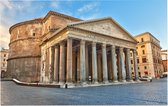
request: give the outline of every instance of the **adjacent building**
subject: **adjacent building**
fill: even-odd
[[[139,35],[135,36],[135,38],[138,42],[137,47],[136,45],[137,53],[136,51],[137,55],[138,69],[139,76],[150,76],[155,77],[153,78],[160,77],[162,75],[163,71],[162,61],[161,56],[161,52],[160,41],[156,38],[150,33],[148,32],[144,32],[146,33],[143,33]],[[133,70],[133,67],[132,68]]]
[[[1,78],[4,78],[6,74],[7,68],[7,64],[8,54],[9,50],[7,49],[2,48],[1,52],[0,50],[1,62],[0,60],[1,64],[0,62],[1,75]]]
[[[164,70],[164,72],[168,72],[168,50],[162,50],[161,53],[162,58],[162,62]]]
[[[88,84],[110,83],[119,82],[132,81],[132,72],[131,67],[130,50],[132,54],[133,71],[135,75],[135,80],[138,81],[138,72],[136,48],[137,42],[134,37],[133,37],[115,21],[110,17],[91,20],[83,20],[62,14],[56,12],[50,11],[45,17],[23,22],[13,25],[10,29],[10,33],[11,35],[9,47],[8,71],[8,75],[21,81],[28,82],[35,82],[37,81],[43,83],[54,83],[62,85],[69,84],[78,84],[83,85]]]

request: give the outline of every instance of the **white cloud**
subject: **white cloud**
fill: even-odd
[[[6,26],[2,26],[0,23],[0,39],[1,47],[8,48],[8,46],[10,38],[10,34],[8,32],[8,27]]]
[[[96,3],[89,3],[91,4],[87,4],[77,10],[79,13],[82,13],[90,11],[97,7],[98,4]]]
[[[2,1],[0,1],[0,43],[1,43],[0,47],[8,48],[8,46],[10,39],[9,28],[14,24],[20,21],[18,20],[20,19],[16,19],[16,15],[17,16],[21,14],[24,16],[26,16],[28,13],[30,16],[30,11],[32,11],[32,9],[36,9],[32,7],[32,2],[34,1],[20,1],[22,0],[18,1],[4,0]],[[37,6],[36,8],[38,8]]]
[[[51,6],[52,8],[56,8],[55,9],[59,7],[59,2],[57,1],[51,1],[50,7]]]
[[[93,14],[90,16],[82,16],[79,18],[85,20],[96,19],[98,14]]]

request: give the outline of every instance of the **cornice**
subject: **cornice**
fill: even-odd
[[[9,28],[9,32],[11,33],[11,30],[15,28],[16,27],[27,24],[38,23],[42,23],[46,21],[51,15],[54,15],[62,17],[68,19],[76,21],[81,21],[83,20],[73,17],[67,15],[52,11],[49,11],[45,17],[43,18],[44,17],[40,18],[35,19],[26,21],[15,24]]]
[[[152,37],[158,41],[159,43],[160,41],[158,39],[149,32],[146,32],[142,33],[133,37],[136,37],[134,38],[142,36],[146,34],[150,35]]]
[[[20,41],[32,39],[36,39],[40,41],[39,38],[36,38],[30,37],[28,38],[24,38],[15,40],[9,43],[9,46],[14,43],[18,41]]]
[[[34,56],[31,55],[27,56],[21,56],[9,58],[8,57],[7,61],[15,59],[26,58],[40,58],[41,56],[42,55],[38,55]]]
[[[154,43],[150,41],[143,41],[145,42],[140,42],[136,45],[142,45],[148,43],[149,43],[153,44],[161,49],[160,45]]]
[[[118,39],[124,41],[130,42],[136,44],[138,43],[127,40],[115,37],[109,35],[96,32],[83,29],[74,27],[70,27],[69,25],[68,29],[78,30],[79,31],[83,31],[88,33],[101,35],[111,37],[115,39]]]
[[[9,32],[11,35],[11,31],[16,27],[28,24],[41,23],[41,22],[43,18],[38,18],[36,19],[30,20],[22,22],[15,24],[9,28]]]

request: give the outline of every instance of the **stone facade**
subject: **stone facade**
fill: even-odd
[[[162,50],[161,53],[162,58],[162,62],[164,70],[164,72],[168,72],[168,50]]]
[[[162,75],[163,71],[162,61],[161,56],[161,52],[160,41],[154,37],[151,33],[147,32],[143,33],[139,35],[135,36],[135,38],[138,42],[137,47],[136,45],[137,51],[138,68],[139,76],[146,76],[144,75],[155,77],[153,78],[160,77]],[[132,68],[133,70],[133,67]]]
[[[132,81],[130,51],[134,52],[133,53],[134,70],[135,76],[135,80],[138,81],[137,57],[136,56],[136,47],[137,41],[125,30],[116,22],[110,17],[93,20],[81,21],[83,20],[78,19],[58,13],[54,12],[50,12],[43,18],[37,19],[41,21],[35,23],[35,26],[32,27],[36,29],[35,31],[40,31],[38,38],[28,39],[29,34],[25,37],[27,37],[25,41],[19,40],[13,41],[14,38],[17,38],[13,31],[20,27],[24,26],[24,24],[20,25],[15,25],[10,29],[11,33],[10,56],[8,64],[10,64],[9,70],[15,69],[10,74],[22,81],[30,82],[35,81],[40,81],[40,83],[49,83],[63,85],[67,84],[68,86],[75,85],[99,84],[100,83],[104,84],[116,82],[121,81],[121,82]],[[17,50],[13,53],[15,47],[19,48],[20,45],[20,50]],[[33,60],[27,60],[31,63],[23,63],[28,59],[35,59]],[[15,64],[20,64],[20,67],[17,69]],[[38,57],[27,57],[31,55],[32,56],[40,56]],[[32,30],[33,35],[37,33]],[[22,31],[26,31],[23,27]],[[34,49],[31,53],[30,49]],[[33,65],[37,62],[36,66]],[[30,46],[26,45],[30,43]],[[30,30],[32,29],[27,29],[27,31]],[[36,30],[37,25],[38,27]],[[27,66],[28,64],[29,68]],[[32,70],[30,68],[31,66]]]
[[[0,54],[1,58],[0,59],[1,59],[0,63],[1,61],[0,65],[1,73],[0,74],[1,78],[2,78],[6,77],[7,65],[8,54],[9,50],[7,49],[3,49],[2,47],[2,51],[1,49]]]
[[[9,50],[8,67],[7,71],[8,77],[10,77],[15,78],[21,81],[28,82],[39,82],[40,78],[40,64],[41,50],[40,45],[42,41],[42,38],[44,38],[48,36],[50,34],[54,32],[58,28],[62,27],[66,24],[72,22],[78,21],[80,19],[73,18],[65,15],[50,11],[44,18],[40,18],[32,20],[19,23],[12,26],[9,30],[11,35],[10,39]]]

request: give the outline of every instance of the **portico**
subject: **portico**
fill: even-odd
[[[109,18],[105,18],[103,19],[93,20],[89,21],[81,22],[70,24],[65,28],[56,32],[49,38],[44,40],[44,41],[41,45],[41,82],[46,83],[53,83],[63,85],[67,84],[75,86],[79,85],[100,84],[114,83],[121,82],[132,81],[132,75],[130,57],[130,52],[133,52],[134,60],[135,81],[139,80],[138,79],[137,61],[136,54],[136,40],[127,32],[116,23],[113,19]]]

